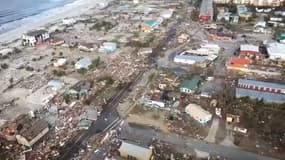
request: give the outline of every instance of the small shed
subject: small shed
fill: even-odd
[[[191,94],[195,92],[198,88],[199,85],[201,81],[201,78],[198,76],[194,76],[191,80],[187,80],[183,81],[180,87],[180,91],[183,93]]]

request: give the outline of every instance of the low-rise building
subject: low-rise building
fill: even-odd
[[[187,105],[185,109],[185,112],[191,116],[189,117],[191,117],[200,123],[204,125],[208,123],[212,118],[212,114],[209,112],[205,110],[200,106],[199,105],[190,103],[190,104]]]
[[[226,64],[226,68],[229,70],[233,70],[240,71],[243,73],[252,73],[264,76],[280,76],[281,74],[280,70],[276,69],[277,68],[270,67],[258,66],[252,65],[252,60],[243,58],[235,57],[233,57],[229,59]]]
[[[152,94],[151,92],[151,95],[144,95],[142,98],[142,102],[145,106],[157,108],[163,108],[165,107],[165,103],[163,99],[162,101],[162,98],[163,92],[159,90],[155,90]]]
[[[153,156],[153,150],[145,147],[140,146],[124,141],[122,141],[120,146],[118,150],[119,152],[121,157],[124,158],[132,160],[151,160]]]
[[[191,94],[195,92],[198,88],[199,85],[201,81],[201,78],[198,76],[194,76],[191,80],[187,80],[183,81],[180,87],[180,91],[183,93]]]
[[[50,36],[48,32],[45,30],[34,30],[36,31],[32,31],[22,35],[22,45],[27,46],[34,46],[45,43],[45,42],[49,40]]]
[[[267,45],[267,52],[269,56],[270,59],[273,60],[280,60],[285,61],[285,44],[277,43],[271,43]]]
[[[283,33],[278,33],[274,34],[274,39],[279,42],[281,43],[285,43],[285,32]]]
[[[241,71],[248,68],[249,66],[252,62],[250,59],[241,58],[235,57],[233,57],[229,59],[226,64],[227,69],[241,70]]]
[[[245,56],[259,58],[259,53],[260,53],[259,51],[259,47],[255,45],[247,44],[243,44],[245,45],[240,45],[240,56]]]
[[[141,25],[142,29],[141,27],[142,31],[146,32],[150,32],[151,31],[156,27],[158,26],[158,22],[155,20],[145,20],[142,25],[142,27]]]
[[[199,18],[201,22],[211,22],[213,19],[214,12],[213,5],[213,0],[202,0],[201,6],[200,7],[200,11]]]
[[[239,79],[238,82],[238,84],[236,88],[236,96],[237,98],[244,97],[248,97],[252,99],[264,100],[265,102],[284,103],[285,103],[285,85],[276,83],[266,82],[253,80],[243,79]]]

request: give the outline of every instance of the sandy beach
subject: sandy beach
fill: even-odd
[[[39,15],[34,16],[30,18],[27,22],[29,22],[23,24],[19,27],[2,34],[0,34],[0,44],[3,43],[8,43],[13,41],[21,37],[22,34],[28,31],[37,29],[38,28],[43,27],[48,24],[53,23],[60,21],[65,18],[69,18],[79,16],[83,14],[89,13],[91,8],[94,8],[99,5],[100,1],[106,3],[110,1],[108,0],[78,0],[73,3],[65,5],[65,6],[57,8],[44,12]]]

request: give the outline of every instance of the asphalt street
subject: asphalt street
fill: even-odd
[[[139,143],[143,143],[143,144],[151,142],[153,138],[170,143],[174,145],[179,148],[189,148],[187,149],[192,150],[196,149],[202,151],[207,152],[212,156],[218,156],[228,158],[232,160],[278,160],[276,159],[265,156],[260,155],[250,152],[245,151],[238,148],[224,146],[222,145],[212,143],[208,143],[202,140],[200,140],[188,137],[183,137],[176,134],[165,134],[155,130],[154,129],[138,127],[132,126],[125,124],[123,128],[122,137],[123,139],[127,139],[135,141]]]

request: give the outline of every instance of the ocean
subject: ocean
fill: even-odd
[[[14,25],[16,21],[20,21],[26,18],[28,18],[42,13],[45,11],[66,5],[67,4],[74,2],[76,0],[0,0],[0,33],[10,28],[11,27],[7,28],[6,26],[12,26],[16,27]],[[10,25],[7,24],[12,24]]]

